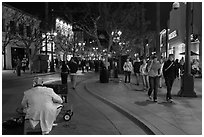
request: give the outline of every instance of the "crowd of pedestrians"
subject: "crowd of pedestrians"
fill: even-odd
[[[171,90],[175,79],[177,78],[180,79],[184,73],[185,66],[185,62],[183,56],[180,61],[178,59],[174,59],[174,55],[170,54],[168,58],[169,59],[162,58],[159,60],[156,55],[151,56],[148,60],[144,58],[140,60],[140,58],[136,56],[136,60],[130,61],[132,59],[128,58],[127,59],[125,63],[124,62],[123,68],[125,79],[125,83],[131,83],[131,72],[136,78],[135,85],[139,86],[139,82],[140,78],[142,80],[143,88],[144,91],[147,91],[148,97],[149,99],[155,101],[153,102],[157,102],[157,96],[158,88],[162,88],[162,85],[165,84],[167,88],[166,99],[167,102],[172,102]],[[194,59],[191,65],[191,72],[193,75],[197,74],[201,74],[201,70],[199,67],[199,61]],[[153,96],[152,98],[152,94],[153,92]]]

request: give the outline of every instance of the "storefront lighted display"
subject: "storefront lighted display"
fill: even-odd
[[[176,30],[175,30],[169,34],[169,40],[170,40],[178,36],[178,34]]]

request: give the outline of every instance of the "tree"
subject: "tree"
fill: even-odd
[[[47,38],[43,38],[42,35],[41,31],[39,29],[40,21],[34,18],[32,18],[28,16],[22,16],[19,21],[19,24],[23,25],[21,26],[26,26],[27,33],[26,34],[22,34],[18,33],[15,35],[15,42],[14,42],[17,46],[25,48],[26,54],[28,56],[29,62],[30,65],[29,70],[32,71],[32,67],[34,59],[36,55],[43,46],[42,45],[43,41]],[[30,49],[33,48],[33,52],[31,54]]]
[[[111,47],[113,44],[113,32],[118,32],[115,30],[119,30],[122,32],[121,39],[122,43],[126,43],[127,44],[122,44],[121,50],[118,52],[123,52],[128,50],[130,51],[134,51],[138,45],[143,45],[144,38],[146,33],[147,27],[150,22],[145,20],[145,10],[142,3],[116,3],[118,4],[113,3],[112,5],[108,3],[102,3],[101,10],[101,18],[103,18],[102,22],[104,27],[106,31],[109,36],[109,40],[108,53],[110,52]]]
[[[69,53],[71,53],[72,49],[73,51],[74,45],[73,37],[71,34],[70,37],[68,37],[64,35],[60,34],[62,33],[57,33],[57,34],[54,40],[56,45],[56,49],[55,50],[56,52],[60,52],[60,51],[64,53],[63,58],[65,62],[66,60],[68,52]]]
[[[144,7],[139,3],[112,3],[102,2],[100,3],[88,3],[84,4],[86,8],[81,8],[83,9],[77,10],[78,9],[71,10],[71,8],[67,8],[65,15],[68,17],[66,18],[71,18],[71,21],[75,23],[78,28],[85,31],[88,34],[96,39],[98,47],[101,48],[101,43],[100,38],[98,34],[99,30],[104,30],[105,34],[109,37],[105,37],[106,42],[107,40],[108,45],[107,49],[107,53],[110,53],[111,47],[113,44],[113,40],[114,32],[121,31],[123,32],[124,38],[130,44],[125,44],[130,46],[135,44],[131,44],[139,40],[143,41],[143,36],[149,22],[146,22],[144,18],[145,14],[144,15],[145,12]],[[108,56],[106,56],[106,61],[108,61]],[[79,15],[79,16],[73,16],[75,15]],[[76,14],[80,12],[80,14]]]
[[[43,39],[42,40],[42,35],[39,28],[40,22],[40,20],[39,20],[31,15],[30,15],[19,10],[14,9],[6,6],[3,7],[3,13],[2,13],[4,20],[6,17],[7,22],[5,22],[6,26],[9,26],[3,34],[4,39],[2,43],[3,50],[4,56],[6,55],[5,50],[7,45],[11,43],[14,44],[18,45],[17,46],[25,48],[26,54],[28,55],[30,66],[36,54],[42,47],[41,47]],[[30,53],[30,49],[32,46],[34,50],[32,54]],[[26,30],[26,34],[25,32]]]
[[[9,8],[5,6],[4,5],[2,11],[2,16],[4,20],[4,27],[2,32],[2,52],[4,56],[4,69],[8,68],[6,66],[6,47],[10,44],[12,44],[15,40],[15,23],[19,21],[23,15],[23,14],[19,13],[21,12],[16,12],[10,8]],[[12,22],[14,24],[11,24],[11,20]],[[9,20],[7,21],[5,21],[5,20]],[[12,27],[10,26],[13,25]]]

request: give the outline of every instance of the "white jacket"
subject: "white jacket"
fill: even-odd
[[[123,70],[125,71],[132,72],[133,70],[133,66],[131,62],[125,62],[123,66]]]
[[[40,121],[41,130],[50,132],[52,129],[53,122],[56,120],[57,114],[57,108],[63,105],[59,104],[63,102],[60,96],[55,93],[52,88],[50,88],[38,86],[38,87],[33,88],[28,90],[24,92],[24,96],[22,101],[22,105],[26,108],[26,117],[24,118],[32,120],[31,124],[33,127],[34,128]]]

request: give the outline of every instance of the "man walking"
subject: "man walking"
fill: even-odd
[[[176,77],[176,66],[174,62],[174,56],[175,55],[171,54],[170,53],[169,58],[164,64],[163,69],[163,73],[165,81],[167,87],[167,91],[166,98],[167,102],[168,102],[172,103],[173,99],[172,101],[171,91],[173,83]]]

